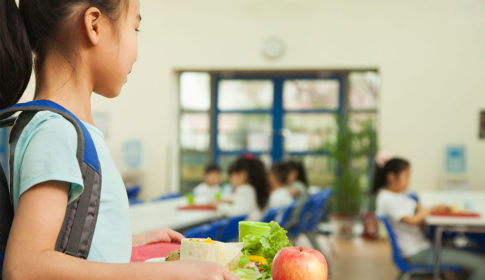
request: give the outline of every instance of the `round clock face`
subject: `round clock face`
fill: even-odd
[[[270,37],[266,39],[265,40],[263,46],[263,55],[269,59],[276,59],[282,56],[285,50],[284,42],[280,39],[275,37]]]

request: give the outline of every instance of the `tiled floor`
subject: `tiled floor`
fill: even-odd
[[[386,240],[378,241],[366,241],[359,238],[349,240],[332,240],[338,255],[334,257],[328,256],[330,263],[330,275],[329,279],[334,280],[393,280],[398,279],[398,272],[392,262],[390,248]],[[318,240],[324,250],[329,252],[328,240],[323,237],[319,237]],[[308,242],[304,237],[300,237],[297,241],[296,245],[308,247],[311,247]]]

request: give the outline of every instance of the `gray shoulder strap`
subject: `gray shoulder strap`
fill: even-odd
[[[83,179],[84,190],[80,197],[68,205],[63,223],[56,243],[55,250],[67,254],[77,257],[86,259],[88,257],[95,228],[99,209],[101,190],[101,170],[99,166],[97,171],[89,164],[84,160],[85,153],[94,153],[97,159],[97,151],[86,151],[84,143],[87,137],[92,141],[91,137],[84,128],[80,129],[80,122],[64,112],[47,108],[38,108],[29,110],[26,110],[17,118],[10,134],[9,143],[10,150],[9,164],[10,190],[13,178],[13,167],[15,150],[19,137],[26,126],[32,119],[38,111],[47,110],[52,111],[61,115],[68,120],[75,126],[78,133],[78,148],[77,157]],[[5,119],[2,124],[7,125],[11,123],[11,119]],[[10,191],[11,203],[13,200],[12,191]]]

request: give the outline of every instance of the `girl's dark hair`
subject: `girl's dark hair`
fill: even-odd
[[[305,168],[302,162],[300,161],[292,160],[288,162],[292,170],[296,170],[298,174],[297,179],[297,180],[301,182],[307,187],[308,187],[308,180],[306,174]]]
[[[254,158],[242,157],[233,162],[230,166],[228,170],[229,175],[243,171],[247,172],[248,178],[248,183],[255,189],[257,197],[257,202],[258,206],[261,210],[265,208],[268,202],[269,198],[270,189],[266,170],[264,164],[260,159]]]
[[[375,169],[373,185],[372,192],[373,194],[377,194],[381,188],[385,187],[388,183],[387,180],[388,174],[392,173],[398,175],[410,167],[409,161],[399,158],[393,158],[386,163],[383,167],[376,165]]]
[[[288,184],[287,183],[289,174],[292,169],[292,166],[288,163],[276,163],[271,167],[270,171],[275,177],[278,181],[280,183],[284,185]]]
[[[80,23],[85,11],[91,7],[96,7],[113,22],[117,20],[120,15],[120,8],[122,4],[127,7],[128,0],[19,0],[19,8],[14,0],[0,0],[0,109],[14,105],[19,101],[29,82],[32,71],[34,53],[35,57],[35,67],[38,75],[48,51],[62,51],[62,55],[69,61],[69,48],[73,43],[77,46],[77,28],[76,23]]]

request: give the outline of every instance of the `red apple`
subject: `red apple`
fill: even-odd
[[[277,253],[273,261],[272,268],[272,274],[273,280],[327,280],[328,270],[326,259],[319,251],[301,247],[289,247],[281,250]]]

